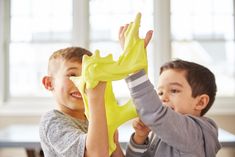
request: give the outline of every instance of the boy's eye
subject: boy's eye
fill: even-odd
[[[179,93],[180,91],[176,89],[171,89],[171,93]]]
[[[162,97],[163,93],[162,91],[158,91],[157,93],[160,97],[161,95]]]
[[[75,73],[70,73],[66,75],[69,77],[75,76],[73,77],[79,76]]]

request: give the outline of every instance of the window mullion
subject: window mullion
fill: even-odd
[[[234,31],[234,36],[233,40],[235,41],[235,0],[233,0],[233,17]]]
[[[4,1],[2,0],[0,0],[0,35],[1,33],[0,38],[0,106],[3,103],[4,99],[4,70],[5,72],[4,65],[4,52],[3,48],[4,42],[3,43],[4,37],[3,39],[4,34],[3,36],[4,30],[3,28],[4,24]]]
[[[0,40],[0,105],[4,103],[7,99],[9,94],[9,72],[8,74],[9,68],[9,48],[10,30],[10,1],[6,0],[0,0],[0,35],[1,33]]]
[[[171,39],[170,32],[171,32],[170,27],[170,0],[163,0],[165,1],[159,0],[154,0],[154,26],[155,34],[156,38],[153,40],[157,40],[156,41],[154,45],[154,52],[157,52],[153,54],[154,56],[156,65],[154,66],[157,67],[155,70],[154,82],[157,82],[157,80],[159,72],[159,68],[160,66],[171,58],[171,42],[170,44]]]
[[[73,42],[72,40],[73,45],[75,45],[87,48],[89,47],[89,1],[87,0],[73,0],[73,32],[72,30]]]

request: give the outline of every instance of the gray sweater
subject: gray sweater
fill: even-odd
[[[45,157],[84,157],[86,139],[86,135],[88,127],[88,121],[81,121],[64,114],[56,110],[53,110],[48,112],[42,116],[40,124],[39,129],[41,144],[44,154]]]
[[[183,115],[174,111],[170,107],[163,106],[153,86],[144,71],[141,71],[127,78],[126,81],[130,90],[131,96],[136,106],[137,111],[141,119],[152,131],[149,137],[143,145],[136,145],[131,137],[126,153],[126,157],[215,157],[217,152],[221,148],[220,144],[218,140],[218,129],[214,121],[208,118],[204,117],[198,117],[190,115]]]

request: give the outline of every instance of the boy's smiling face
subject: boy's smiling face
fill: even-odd
[[[165,105],[171,108],[175,111],[182,114],[189,114],[199,116],[200,112],[196,110],[196,106],[199,101],[199,96],[198,96],[194,98],[192,96],[192,90],[189,84],[186,79],[184,71],[175,70],[171,69],[167,69],[160,74],[159,79],[157,86],[157,93],[163,105]]]
[[[81,74],[82,68],[82,64],[78,62],[65,61],[61,59],[58,59],[58,61],[55,61],[54,70],[52,81],[53,85],[53,92],[58,104],[62,110],[67,110],[68,113],[70,111],[68,110],[80,112],[83,114],[84,110],[84,106],[83,101],[81,94],[74,84],[70,79],[71,76],[80,76]]]

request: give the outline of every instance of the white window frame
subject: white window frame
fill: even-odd
[[[0,0],[0,35],[1,33],[0,40],[0,116],[9,115],[40,115],[44,112],[53,107],[54,99],[48,98],[25,97],[19,98],[13,98],[9,97],[9,75],[8,71],[9,67],[9,58],[8,54],[9,50],[10,32],[10,0]],[[89,1],[85,0],[73,0],[73,27],[72,45],[79,45],[82,47],[88,48],[89,44]]]
[[[159,41],[160,39],[163,45],[165,43],[166,46],[164,46],[158,50],[156,49],[157,52],[161,52],[165,56],[163,60],[166,61],[165,58],[168,60],[170,59],[171,53],[171,41],[172,41],[170,33],[171,32],[170,25],[170,11],[171,13],[170,6],[170,0],[166,0],[162,1],[160,0],[156,0],[155,6],[155,10],[158,9],[162,9],[162,11],[159,11],[159,14],[155,13],[156,18],[160,21],[158,23],[157,19],[154,23],[156,24],[155,27],[157,31],[159,28],[159,26],[167,29],[163,29],[156,33],[163,33],[165,35],[160,36],[157,34],[157,38],[160,38]],[[215,101],[212,107],[209,111],[208,114],[213,115],[228,115],[235,114],[235,96],[233,97],[216,97]],[[235,0],[233,0],[233,10],[235,10]],[[156,42],[157,44],[155,45],[160,46],[161,44],[160,42]],[[157,53],[156,58],[161,56],[157,56],[161,54]],[[235,15],[234,17],[234,23],[235,21]],[[162,7],[157,7],[157,6],[161,6]],[[168,22],[164,22],[165,20],[166,21]],[[164,24],[164,23],[165,23],[165,27]],[[234,28],[235,30],[235,25]],[[160,66],[159,64],[158,67]]]
[[[52,106],[51,101],[42,99],[34,98],[27,98],[20,100],[15,101],[11,101],[8,97],[8,86],[9,82],[8,73],[9,66],[8,65],[8,48],[9,38],[10,2],[9,0],[0,0],[0,65],[0,115],[6,113],[6,114],[10,113],[26,115],[24,114],[27,113],[34,115],[36,114],[40,114],[45,111]],[[159,72],[159,68],[162,64],[170,59],[171,53],[171,46],[170,13],[170,0],[154,0],[154,36],[153,40],[154,46],[154,53],[153,57],[155,65],[154,70],[155,71],[154,78],[154,84],[156,84]],[[89,47],[89,0],[73,0],[73,40],[73,45],[80,45],[83,47]],[[220,97],[222,98],[217,98],[214,105],[209,113],[210,114],[235,114],[235,97],[227,98]],[[22,110],[16,110],[17,108]],[[22,105],[19,107],[20,103]]]
[[[7,42],[8,38],[7,35],[9,31],[9,27],[8,26],[9,22],[7,17],[11,16],[5,11],[9,8],[9,2],[8,4],[7,0],[0,0],[0,38],[0,103],[2,104],[6,101],[8,90],[7,92],[8,86],[8,76],[7,69],[10,68],[6,65],[8,65],[8,57],[6,52],[8,51]]]

